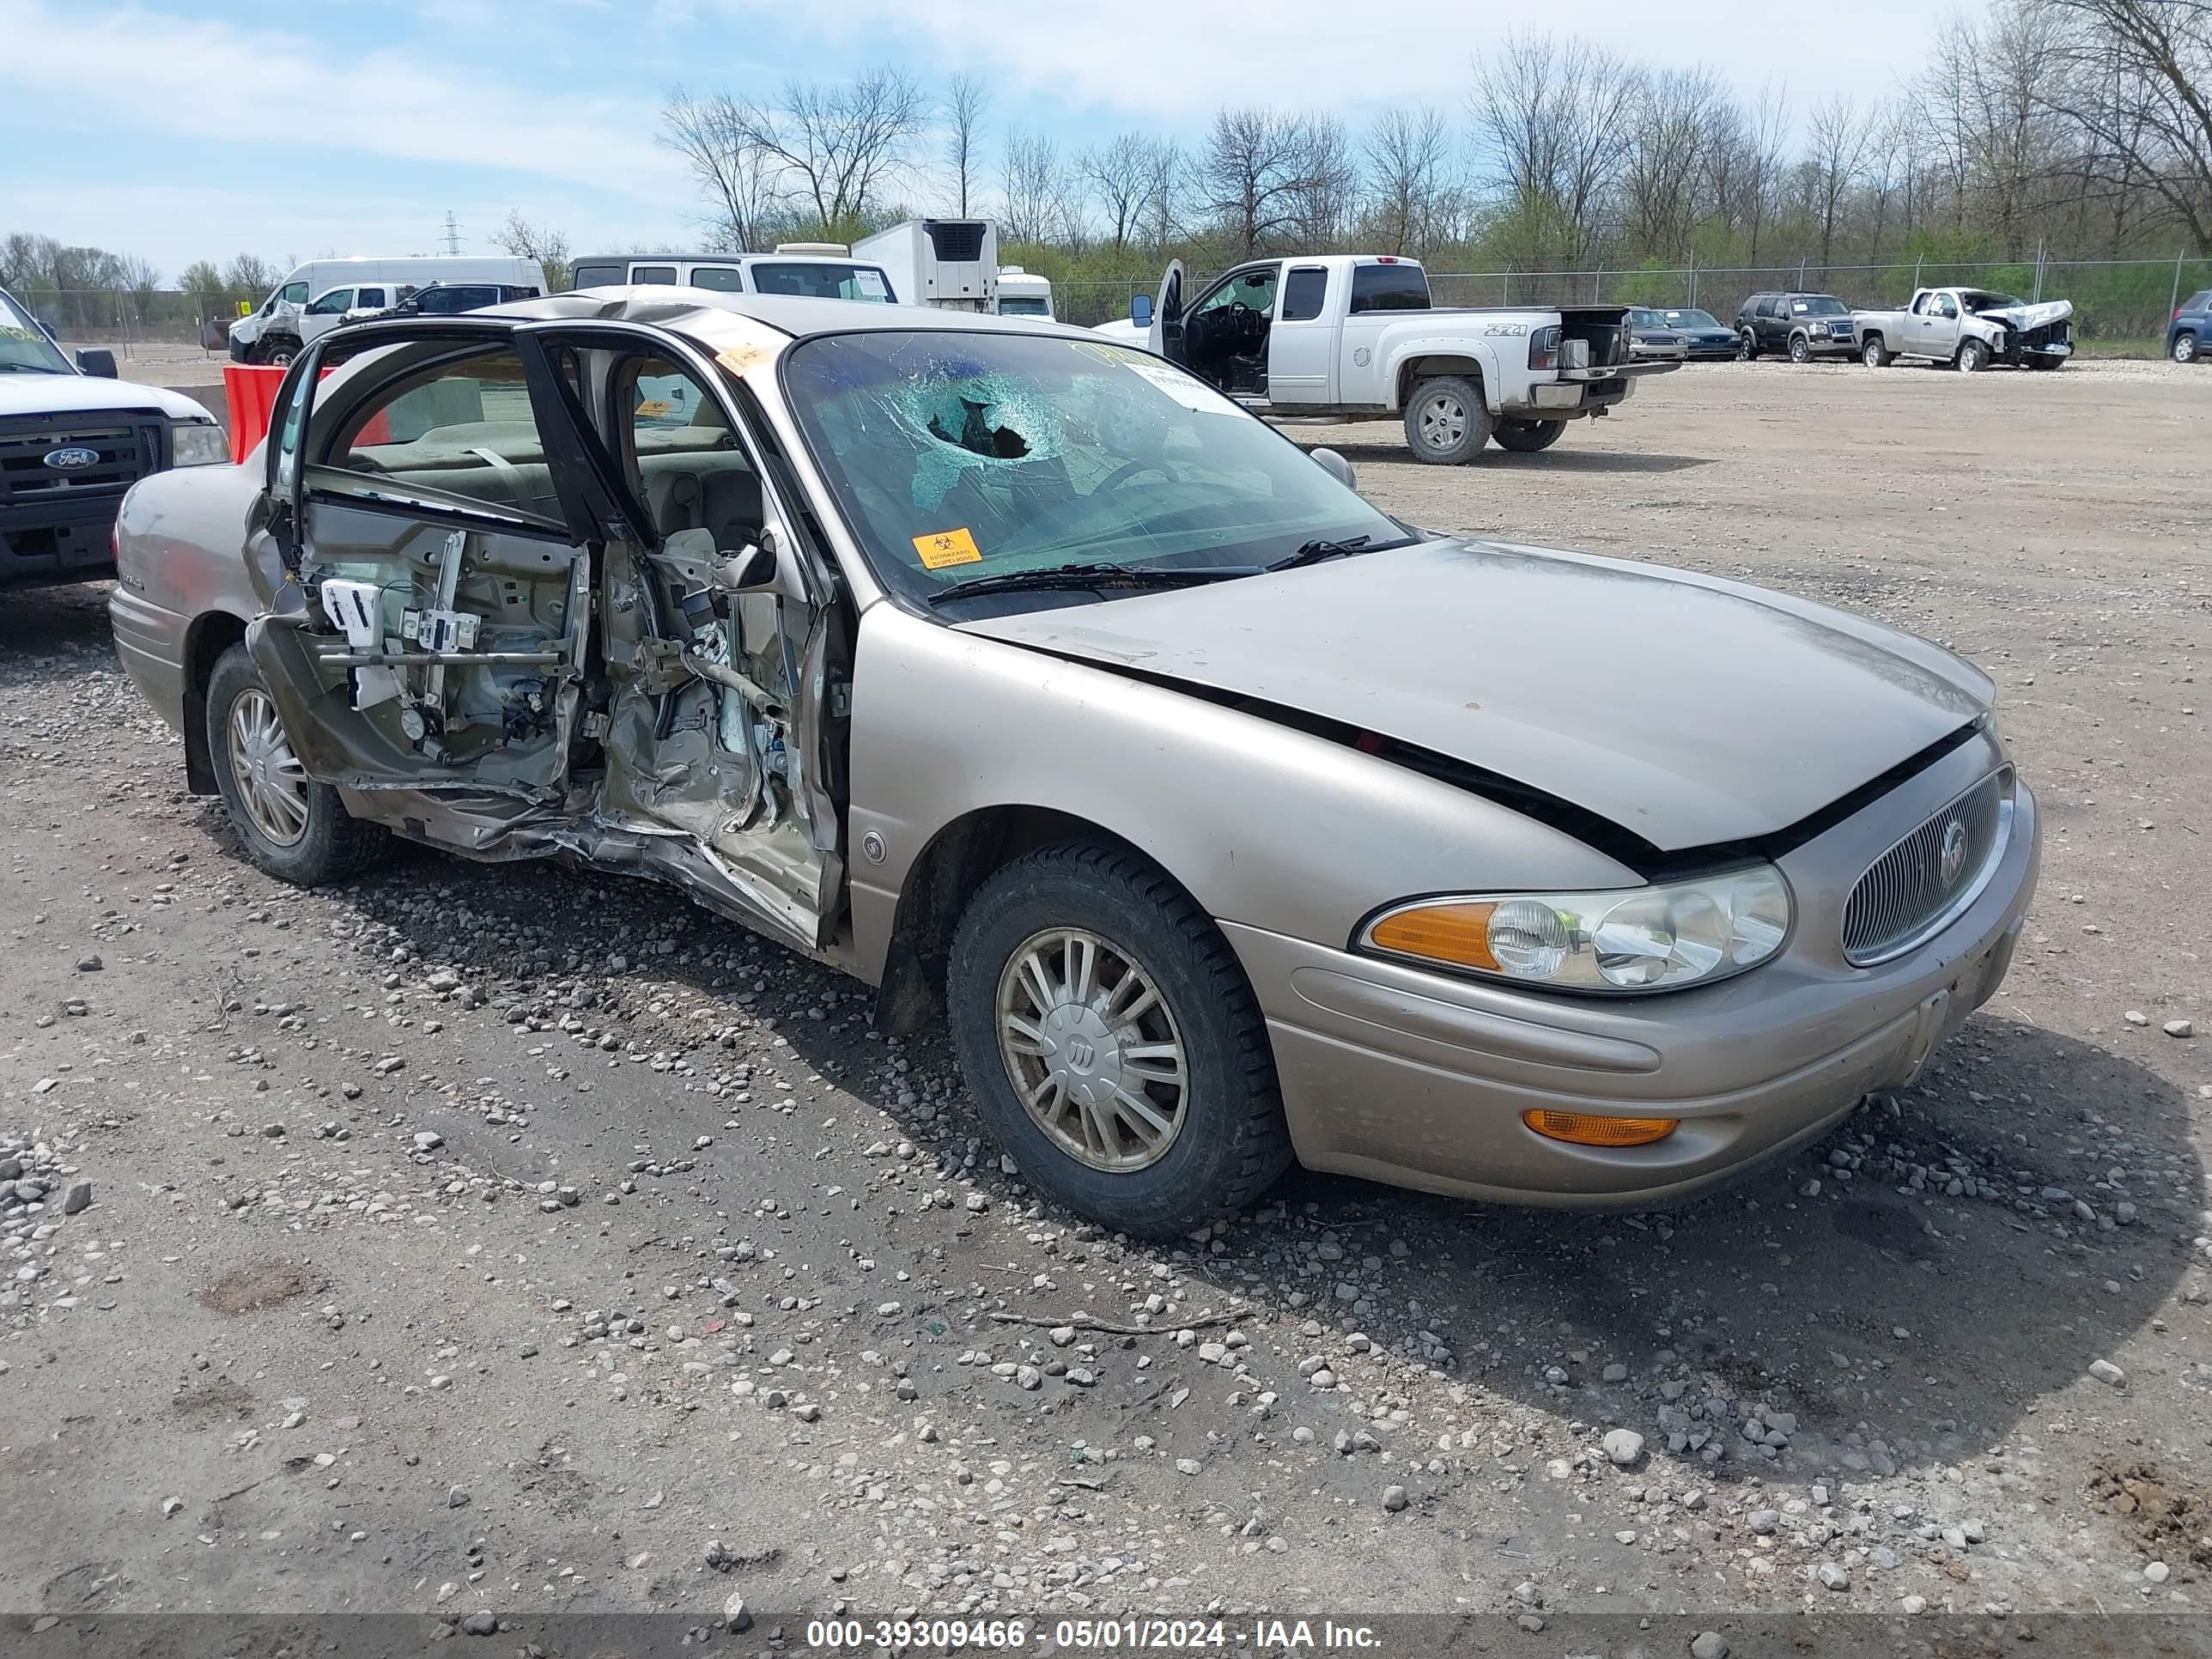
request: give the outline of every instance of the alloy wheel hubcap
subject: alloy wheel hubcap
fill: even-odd
[[[1468,424],[1467,411],[1460,400],[1447,394],[1437,394],[1424,404],[1419,416],[1419,428],[1425,441],[1433,447],[1441,448],[1449,447],[1462,441],[1466,434]]]
[[[1034,935],[1012,951],[999,980],[996,1014],[1002,1059],[1024,1107],[1059,1150],[1092,1169],[1122,1174],[1145,1169],[1168,1153],[1182,1127],[1188,1095],[1187,1054],[1175,1020],[1157,984],[1142,967],[1101,936],[1080,928],[1054,928]]]
[[[257,831],[276,847],[291,847],[304,838],[308,823],[308,781],[302,765],[293,753],[270,697],[258,689],[244,691],[232,704],[228,719],[229,765],[242,806]]]

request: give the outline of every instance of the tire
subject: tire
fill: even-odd
[[[1444,376],[1417,382],[1404,410],[1404,428],[1407,446],[1418,460],[1434,465],[1458,465],[1478,459],[1491,434],[1492,421],[1480,384],[1463,377]]]
[[[1802,365],[1813,361],[1813,353],[1808,337],[1801,334],[1793,334],[1790,337],[1788,349],[1790,359],[1794,363]]]
[[[284,367],[291,363],[301,348],[300,342],[289,337],[277,336],[265,338],[257,343],[254,350],[254,361],[264,366]]]
[[[954,1047],[986,1124],[1025,1176],[1069,1208],[1112,1229],[1149,1237],[1180,1236],[1259,1197],[1291,1163],[1291,1152],[1265,1024],[1237,959],[1206,912],[1158,869],[1133,854],[1082,842],[1042,848],[1004,866],[981,886],[960,918],[952,945],[946,988]],[[1181,1042],[1180,1086],[1133,1079],[1115,1062],[1131,1028],[1097,1018],[1143,1000],[1148,988],[1158,1000],[1136,1029],[1147,1043]],[[1075,1102],[1068,1090],[1068,1078],[1097,1090],[1120,1083],[1172,1126],[1165,1135],[1136,1135],[1137,1115],[1116,1107],[1111,1118]],[[1091,937],[1090,969],[1108,988],[1049,1005],[1022,964],[1035,952],[1059,991],[1085,977],[1069,963],[1064,931]],[[1048,1071],[1046,1054],[1002,1023],[1012,1017],[1052,1044],[1061,1069]],[[1048,1018],[1066,1009],[1090,1025],[1048,1026]],[[1042,1117],[1024,1103],[1024,1085],[1048,1102]]]
[[[2066,360],[2059,357],[2039,355],[2030,355],[2025,359],[2030,368],[2039,372],[2054,372],[2063,367]]]
[[[2185,364],[2193,363],[2199,360],[2199,340],[2194,331],[2185,330],[2175,335],[2170,348],[2170,356],[2174,362]]]
[[[1740,331],[1737,356],[1739,360],[1746,362],[1755,361],[1759,355],[1755,331],[1747,327]]]
[[[1867,367],[1873,368],[1888,368],[1894,360],[1893,354],[1887,352],[1881,336],[1870,336],[1863,343],[1861,354],[1863,361]]]
[[[1535,453],[1551,447],[1564,433],[1566,422],[1510,419],[1501,419],[1495,425],[1492,435],[1502,448],[1517,453]]]
[[[389,838],[381,827],[358,822],[347,814],[334,787],[309,781],[299,772],[258,668],[243,643],[225,652],[211,673],[207,696],[207,732],[210,759],[228,817],[249,860],[262,871],[295,885],[311,887],[344,878],[372,866],[388,852]],[[297,781],[288,787],[283,781],[288,774]],[[280,804],[284,798],[295,803],[289,810]]]
[[[1968,373],[1978,372],[1987,367],[1990,356],[1990,348],[1983,341],[1970,338],[1961,343],[1956,359],[1956,366],[1960,371]]]

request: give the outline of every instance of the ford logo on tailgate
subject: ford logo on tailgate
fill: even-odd
[[[70,446],[53,449],[44,456],[44,464],[46,467],[59,471],[75,471],[97,465],[100,459],[98,450],[80,446]]]

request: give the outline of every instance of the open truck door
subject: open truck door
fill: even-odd
[[[1184,362],[1183,337],[1186,276],[1182,260],[1171,260],[1163,276],[1154,302],[1147,341],[1150,350],[1176,362]]]

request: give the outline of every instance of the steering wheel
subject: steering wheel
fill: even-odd
[[[1255,309],[1242,301],[1231,301],[1227,310],[1228,331],[1237,343],[1243,344],[1256,341],[1262,331],[1261,315]]]
[[[1093,493],[1098,494],[1118,489],[1131,479],[1147,472],[1158,472],[1173,483],[1176,476],[1163,463],[1139,459],[1125,462],[1103,481]]]

